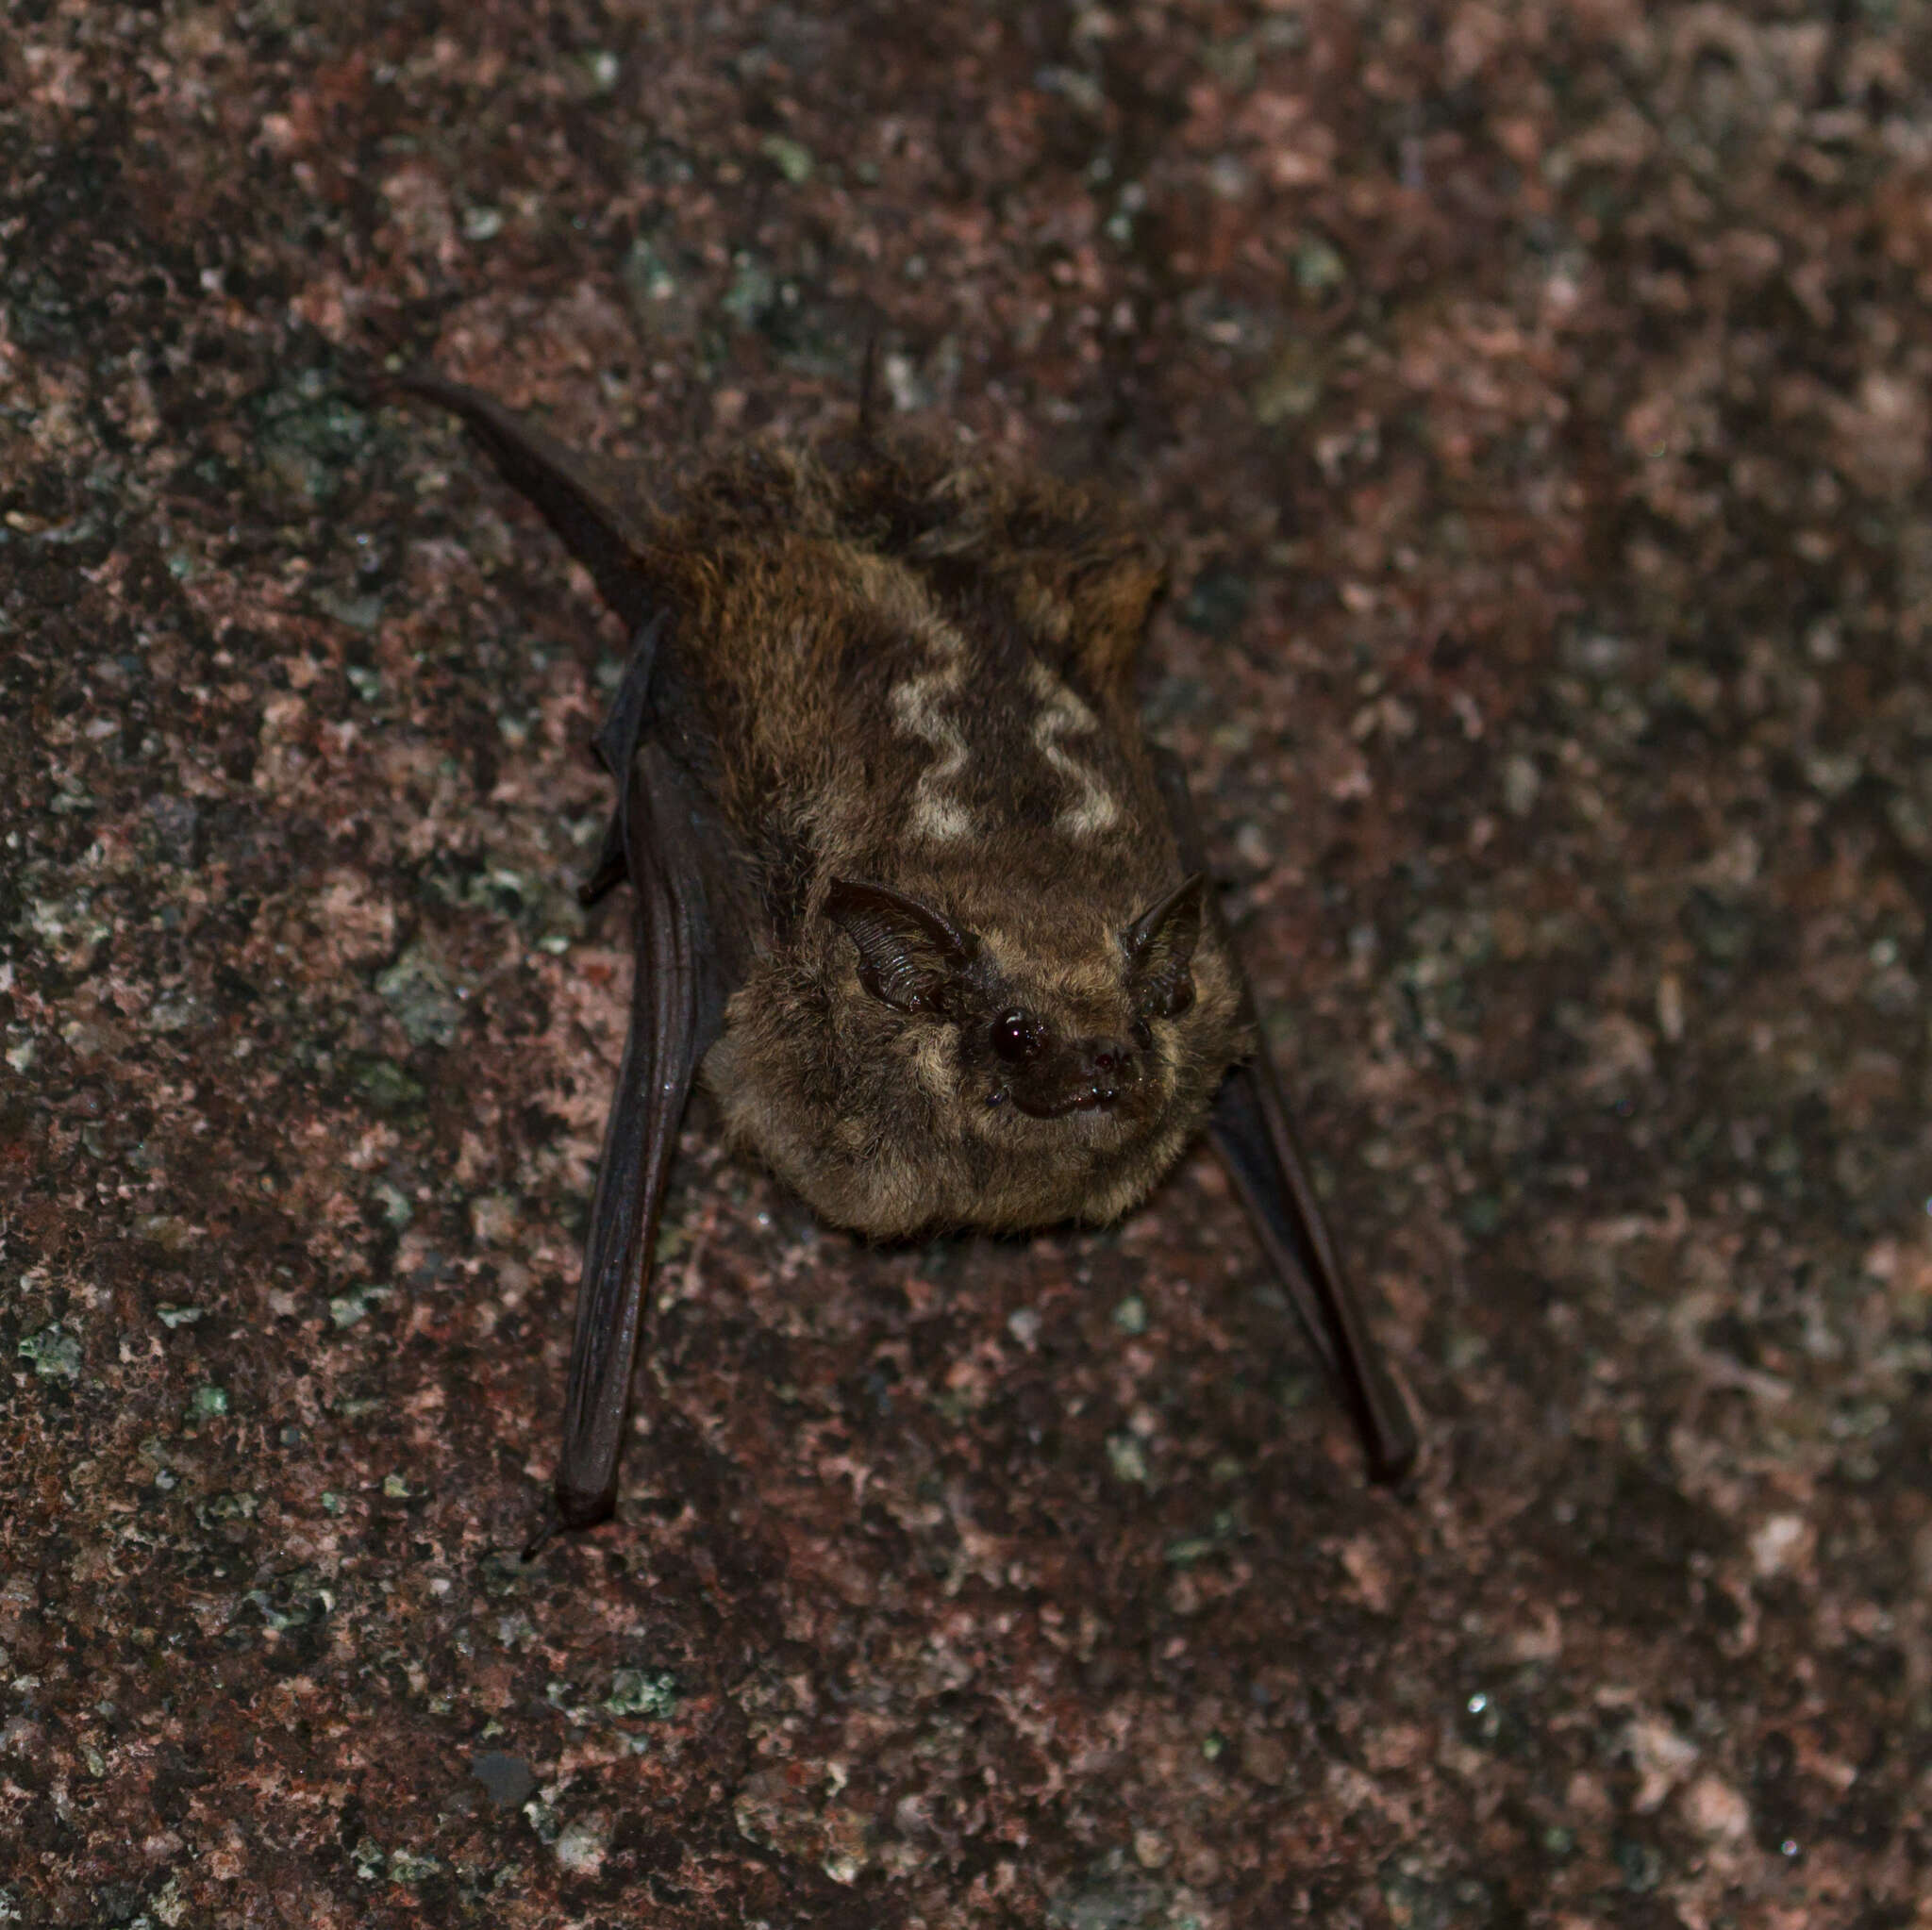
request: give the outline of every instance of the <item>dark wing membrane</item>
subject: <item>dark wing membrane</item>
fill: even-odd
[[[649,614],[650,591],[639,564],[640,519],[626,508],[629,488],[620,475],[596,459],[569,449],[529,421],[480,392],[447,378],[433,369],[417,367],[391,379],[393,387],[437,404],[458,415],[510,485],[536,506],[576,558],[589,570],[602,596],[632,630]]]
[[[642,562],[641,520],[627,508],[628,485],[602,464],[570,450],[512,411],[429,369],[398,377],[396,385],[458,414],[509,482],[538,507],[634,633],[633,654],[596,744],[617,786],[617,801],[597,863],[583,894],[591,900],[627,879],[634,897],[635,974],[627,1041],[605,1137],[579,1291],[555,1496],[562,1525],[581,1529],[614,1511],[617,1471],[665,1185],[696,1068],[720,1029],[724,1003],[750,950],[732,846],[702,787],[653,736],[659,690],[658,647],[666,627]]]
[[[614,1511],[617,1469],[665,1184],[696,1067],[719,1032],[727,987],[719,961],[736,948],[720,942],[717,920],[730,912],[707,887],[720,836],[691,779],[649,735],[649,690],[661,617],[642,630],[597,747],[620,789],[602,857],[584,895],[595,896],[625,876],[633,889],[635,969],[629,1033],[604,1144],[587,1242],[569,1375],[561,1453],[555,1482],[558,1513],[567,1528],[589,1527]]]
[[[1372,1472],[1380,1481],[1398,1481],[1414,1463],[1419,1442],[1412,1414],[1391,1377],[1337,1256],[1297,1146],[1279,1077],[1257,1025],[1255,1057],[1228,1071],[1209,1116],[1208,1130],[1311,1342],[1357,1424]],[[1154,746],[1157,777],[1167,802],[1185,871],[1205,870],[1205,854],[1183,768],[1171,752]],[[1229,944],[1249,1019],[1254,1018],[1252,994],[1238,955]]]
[[[1230,1070],[1214,1105],[1208,1129],[1247,1206],[1268,1256],[1290,1292],[1305,1328],[1357,1422],[1373,1475],[1380,1481],[1396,1482],[1413,1466],[1419,1445],[1413,1418],[1386,1364],[1335,1255],[1291,1131],[1275,1068],[1263,1044],[1254,1058]]]

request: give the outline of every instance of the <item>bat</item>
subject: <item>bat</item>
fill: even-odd
[[[1132,698],[1133,665],[1163,577],[1152,546],[1095,493],[879,431],[863,403],[857,429],[803,448],[752,443],[657,503],[621,468],[565,448],[532,422],[431,370],[413,371],[395,386],[453,412],[585,567],[632,639],[626,669],[595,744],[617,795],[585,902],[629,884],[636,958],[629,1027],[589,1221],[554,1493],[556,1522],[584,1529],[610,1517],[658,1216],[688,1097],[700,1078],[717,1102],[730,1145],[761,1160],[828,1222],[883,1240],[956,1227],[1008,1231],[1117,1218],[1147,1193],[1205,1123],[1327,1376],[1354,1416],[1372,1474],[1396,1481],[1415,1460],[1417,1431],[1345,1277],[1310,1184],[1241,961],[1213,899],[1184,771],[1141,732]]]

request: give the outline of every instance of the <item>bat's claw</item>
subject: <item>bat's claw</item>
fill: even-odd
[[[565,1525],[552,1502],[546,1502],[541,1518],[521,1550],[520,1560],[526,1564],[532,1562]]]

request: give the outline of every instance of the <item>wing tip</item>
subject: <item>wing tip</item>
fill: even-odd
[[[595,1527],[615,1515],[617,1484],[613,1473],[612,1479],[595,1489],[581,1488],[559,1475],[554,1486],[553,1498],[559,1527],[575,1532]]]
[[[1362,1429],[1364,1449],[1371,1479],[1377,1485],[1392,1488],[1402,1487],[1416,1472],[1422,1458],[1422,1440],[1407,1405],[1399,1398],[1397,1412],[1378,1414],[1373,1425]]]

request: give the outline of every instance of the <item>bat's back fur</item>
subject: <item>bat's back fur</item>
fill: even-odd
[[[1178,885],[1184,872],[1133,707],[1133,663],[1161,572],[1149,548],[1084,491],[948,463],[937,450],[864,439],[811,451],[752,449],[684,492],[677,510],[639,529],[635,564],[675,616],[654,689],[660,741],[714,800],[741,857],[724,888],[744,890],[758,952],[703,1070],[736,1141],[758,1153],[827,1218],[882,1237],[949,1223],[1016,1229],[1068,1217],[1111,1219],[1145,1191],[1198,1126],[1223,1073],[1248,1049],[1237,980],[1211,923],[1188,936],[1192,1004],[1171,1018],[1137,1008],[1128,928]],[[900,1011],[866,990],[849,927],[825,915],[838,880],[869,882],[934,910],[976,942],[957,1015]],[[1109,1101],[1035,1117],[987,1029],[1014,1012],[1034,1019],[1059,1048],[1114,1046],[1124,1060]]]

